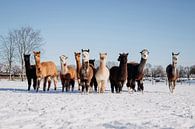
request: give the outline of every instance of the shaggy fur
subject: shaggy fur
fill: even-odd
[[[37,80],[37,84],[36,91],[38,92],[40,85],[41,80],[44,79],[43,91],[45,91],[47,80],[48,82],[48,90],[47,88],[48,92],[50,87],[51,82],[51,78],[53,78],[54,82],[54,90],[58,89],[57,88],[57,77],[58,73],[57,72],[57,68],[54,62],[50,61],[44,62],[40,62],[40,51],[36,52],[34,50],[34,56],[36,64],[36,70]]]
[[[128,53],[122,53],[124,54],[120,54],[118,60],[119,62],[120,60],[120,62],[119,66],[113,66],[110,70],[110,77],[109,77],[111,85],[111,92],[114,93],[114,87],[116,92],[116,93],[120,93],[122,90],[122,88],[127,78],[127,61]]]
[[[30,65],[30,54],[24,54],[24,58],[25,64],[26,73],[28,84],[28,90],[30,90],[31,84],[32,79],[33,81],[33,85],[34,91],[36,89],[36,85],[37,81],[36,83],[37,79],[36,73],[36,69],[35,65]]]

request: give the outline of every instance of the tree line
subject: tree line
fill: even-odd
[[[18,71],[15,68],[14,64],[20,63],[21,75],[22,82],[24,79],[24,73],[25,69],[24,64],[23,54],[28,54],[32,52],[33,50],[38,49],[40,50],[44,43],[42,42],[44,41],[42,36],[40,30],[35,30],[31,27],[29,26],[25,26],[27,27],[23,27],[16,29],[10,30],[7,34],[3,35],[0,35],[0,54],[2,63],[5,64],[6,68],[7,73],[8,72],[10,80],[14,71]]]

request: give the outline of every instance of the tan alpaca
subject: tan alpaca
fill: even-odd
[[[47,80],[48,82],[48,89],[46,90],[49,90],[51,82],[51,77],[54,81],[54,90],[58,89],[57,88],[56,85],[57,87],[57,75],[58,75],[56,66],[54,62],[50,61],[44,62],[40,62],[40,51],[36,52],[34,50],[33,54],[34,52],[34,55],[36,66],[37,83],[37,85],[36,89],[38,92],[38,88],[39,90],[41,80],[44,79],[43,91],[44,90],[45,92],[46,84]]]
[[[105,92],[106,84],[108,80],[109,76],[109,71],[107,67],[106,68],[107,53],[100,53],[100,64],[99,68],[98,68],[95,76],[98,84],[98,90],[99,94],[101,91],[101,93]]]

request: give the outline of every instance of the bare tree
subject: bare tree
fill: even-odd
[[[32,52],[32,51],[36,49],[40,49],[43,44],[43,39],[41,35],[40,30],[36,30],[36,31],[31,27],[27,26],[29,27],[22,27],[19,29],[17,29],[12,32],[14,36],[15,42],[20,63],[21,63],[22,74],[21,78],[22,76],[22,80],[23,82],[24,67],[24,63],[23,54],[27,54]]]
[[[7,36],[0,36],[1,46],[1,55],[2,59],[6,62],[6,64],[8,67],[9,78],[11,81],[12,72],[12,68],[14,60],[15,54],[15,43],[14,45],[15,41],[13,40],[15,40],[13,35],[10,31]]]

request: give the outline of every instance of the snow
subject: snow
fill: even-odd
[[[50,129],[102,129],[195,129],[195,85],[193,82],[190,86],[188,83],[177,84],[174,95],[169,92],[168,87],[165,83],[157,83],[153,85],[149,82],[144,82],[145,90],[143,94],[138,92],[131,94],[128,93],[126,87],[123,88],[123,92],[120,94],[113,94],[109,91],[111,86],[107,85],[106,93],[102,94],[93,93],[91,94],[80,94],[77,90],[73,93],[61,93],[61,85],[59,81],[58,86],[58,90],[54,92],[53,83],[49,92],[43,92],[41,87],[39,92],[37,93],[32,90],[27,92],[27,82],[0,80],[0,129]]]

